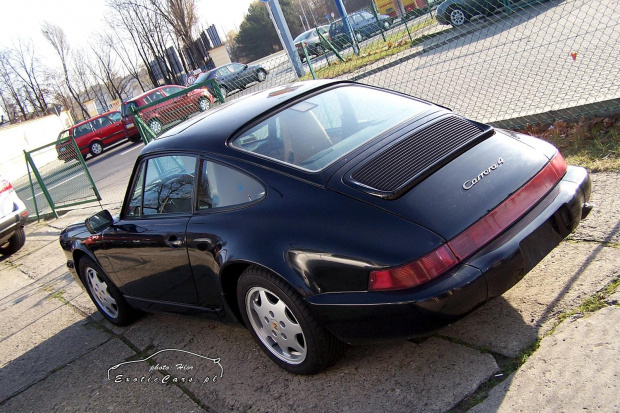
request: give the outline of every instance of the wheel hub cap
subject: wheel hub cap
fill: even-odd
[[[278,358],[290,364],[301,364],[305,359],[307,351],[305,338],[299,323],[284,301],[268,290],[261,287],[253,287],[246,293],[246,311],[252,328],[269,351]]]
[[[86,268],[86,275],[88,287],[95,300],[106,314],[112,318],[116,318],[118,315],[118,306],[115,300],[110,294],[106,283],[93,268]]]

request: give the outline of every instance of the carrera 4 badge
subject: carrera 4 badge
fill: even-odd
[[[501,156],[497,161],[497,162],[493,164],[483,171],[476,177],[470,180],[465,181],[462,186],[466,191],[470,189],[487,175],[488,175],[499,167],[504,164],[504,160]]]

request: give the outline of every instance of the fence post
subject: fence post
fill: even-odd
[[[381,23],[378,16],[378,11],[376,5],[374,1],[372,1],[371,4],[372,8],[372,12],[374,16],[383,38],[384,42],[386,42],[385,32]]]
[[[27,169],[29,181],[30,186],[34,204],[36,216],[37,216],[37,222],[41,221],[40,220],[40,216],[38,210],[38,206],[34,189],[34,186],[31,178],[30,167],[28,160],[28,154],[27,156],[25,149],[24,152]]]
[[[52,199],[38,170],[31,157],[29,152],[24,151],[26,157],[27,163],[29,163],[32,168],[36,178],[49,205],[56,218],[60,218],[59,217],[55,209],[55,205]]]
[[[313,69],[312,65],[310,61],[310,57],[309,57],[305,43],[302,41],[301,43],[300,41],[305,57],[306,61],[308,65],[312,76],[315,81],[316,79],[316,75]]]
[[[412,36],[411,35],[406,16],[406,13],[404,13],[402,17],[403,21],[407,31],[410,42],[413,42]],[[399,8],[400,8],[401,12],[405,11],[401,1],[402,0],[397,0]]]

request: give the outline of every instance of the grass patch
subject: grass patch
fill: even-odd
[[[594,172],[620,172],[620,114],[611,117],[586,119],[582,118],[577,122],[564,122],[558,121],[552,124],[540,125],[528,125],[522,132],[545,139],[556,146],[562,152],[568,163],[583,166]]]
[[[385,42],[381,39],[361,48],[359,56],[353,54],[344,58],[344,62],[339,61],[332,52],[329,58],[336,61],[331,61],[330,65],[314,70],[318,79],[335,77],[351,72],[385,58],[399,53],[435,36],[441,32],[432,34],[415,36],[417,32],[437,23],[434,17],[430,19],[426,19],[414,25],[409,27],[413,40],[410,40],[405,28],[387,37]],[[307,80],[312,79],[311,73],[308,73],[299,80]]]

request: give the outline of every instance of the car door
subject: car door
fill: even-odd
[[[103,245],[121,291],[126,295],[143,300],[187,304],[196,304],[198,300],[193,275],[188,256],[185,231],[193,211],[194,176],[197,162],[195,157],[183,155],[164,155],[144,159],[137,168],[137,172],[132,181],[132,188],[118,222],[103,235]]]
[[[222,300],[219,275],[221,266],[229,257],[228,249],[240,241],[238,228],[257,218],[247,208],[265,198],[265,187],[255,178],[231,166],[203,158],[200,166],[197,192],[197,208],[189,223],[186,234],[189,258],[193,269],[201,306],[219,306]]]
[[[250,83],[254,80],[250,78],[251,71],[247,70],[247,66],[239,63],[233,63],[227,66],[231,73],[231,78],[234,79],[234,84],[235,88],[243,88],[249,83]]]
[[[107,116],[102,116],[96,119],[92,122],[95,130],[95,134],[96,138],[101,140],[105,146],[106,145],[111,144],[118,141],[122,138],[124,138],[124,133],[122,124],[120,120],[116,121],[112,118],[106,115]]]
[[[230,90],[234,90],[235,89],[234,82],[234,78],[227,66],[220,67],[222,68],[217,69],[217,80],[220,85],[224,85],[226,87]]]
[[[170,121],[185,117],[197,111],[197,105],[191,105],[191,99],[185,94],[182,95],[179,95],[165,102],[167,109],[166,111]],[[183,89],[177,86],[167,86],[162,89],[162,91],[167,97],[169,96],[183,91]]]
[[[73,136],[83,156],[86,156],[89,152],[89,147],[90,143],[94,137],[94,129],[91,121],[75,127],[73,130]]]
[[[360,30],[364,35],[365,37],[369,37],[378,30],[378,25],[376,20],[374,16],[367,12],[361,12],[358,16],[360,20],[359,24]]]

